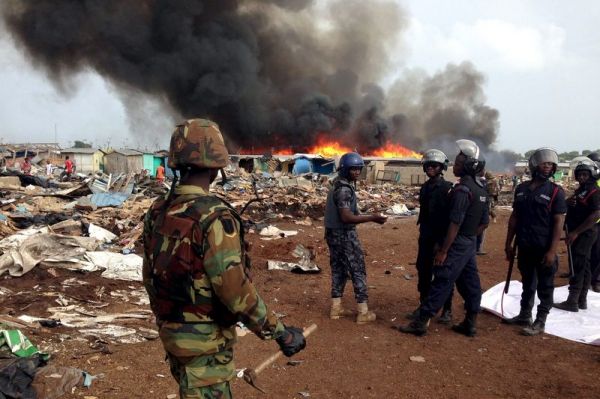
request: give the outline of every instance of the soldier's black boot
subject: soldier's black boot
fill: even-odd
[[[527,327],[526,327],[522,330],[522,334],[528,336],[533,336],[538,335],[544,332],[545,328],[546,314],[537,314],[536,319],[531,326]]]
[[[553,307],[563,310],[571,312],[578,312],[579,310],[578,302],[579,300],[579,296],[580,292],[570,291],[567,300],[563,302],[559,303],[555,303],[554,302]]]
[[[512,318],[504,319],[502,319],[502,323],[512,325],[525,326],[529,326],[532,324],[533,320],[532,321],[531,311],[526,311],[522,309],[521,309],[520,313],[516,316]]]
[[[476,334],[476,325],[477,313],[473,313],[467,312],[467,313],[464,319],[460,324],[452,326],[452,330],[456,332],[464,335],[470,337],[474,337]]]
[[[406,326],[398,326],[398,330],[404,333],[412,334],[417,336],[421,336],[426,335],[429,324],[429,317],[422,315],[418,313],[414,320],[413,320]]]

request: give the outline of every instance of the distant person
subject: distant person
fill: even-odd
[[[21,171],[26,175],[31,175],[31,169],[32,167],[31,162],[29,157],[26,157],[22,165],[21,166]]]
[[[51,177],[53,173],[53,166],[51,162],[47,162],[46,165],[46,176]]]
[[[64,167],[64,171],[61,176],[61,180],[70,180],[74,170],[74,165],[72,161],[70,160],[69,156],[66,156],[65,159]]]
[[[516,188],[518,181],[518,177],[515,175],[513,175],[511,179],[512,181],[512,192],[514,192]]]
[[[330,312],[330,319],[337,319],[350,315],[342,307],[342,296],[349,276],[352,280],[358,311],[356,322],[362,324],[375,321],[377,315],[368,309],[368,288],[366,278],[366,268],[364,260],[364,255],[356,229],[357,224],[368,222],[383,224],[388,218],[379,214],[362,215],[359,213],[355,185],[364,166],[364,161],[358,153],[351,152],[343,155],[340,159],[338,170],[338,177],[334,180],[333,185],[327,196],[324,221],[325,229],[325,238],[329,248],[331,272],[331,294],[332,302]]]
[[[164,183],[165,177],[165,171],[164,162],[161,161],[161,164],[157,167],[156,172],[156,177],[157,183],[161,185]]]

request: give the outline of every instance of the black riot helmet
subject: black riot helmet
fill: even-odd
[[[529,169],[533,178],[537,177],[546,180],[555,174],[558,166],[558,155],[556,151],[550,148],[544,147],[536,150],[530,157],[528,163]],[[553,164],[552,172],[548,175],[543,173],[539,168],[540,164],[548,162]]]

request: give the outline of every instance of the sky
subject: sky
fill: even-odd
[[[500,128],[496,149],[510,149],[522,153],[533,148],[548,146],[564,151],[600,148],[600,31],[597,26],[600,19],[600,2],[592,0],[559,1],[471,0],[399,0],[408,15],[409,25],[398,44],[398,55],[394,70],[382,83],[390,82],[407,69],[421,68],[432,74],[449,64],[470,61],[487,77],[484,88],[489,104],[500,111]],[[27,60],[0,25],[0,142],[58,142],[65,146],[71,145],[74,140],[85,140],[97,146],[132,147],[153,149],[166,147],[174,121],[156,111],[161,104],[149,99],[144,105],[153,117],[152,129],[165,132],[165,141],[140,142],[139,136],[129,135],[131,121],[122,102],[111,84],[92,71],[82,72],[62,90],[58,90],[49,80],[43,70]]]

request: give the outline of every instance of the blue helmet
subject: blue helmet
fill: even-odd
[[[348,173],[351,168],[364,168],[364,160],[359,154],[354,152],[350,152],[343,155],[340,159],[338,169],[340,175],[344,177],[348,177]]]

